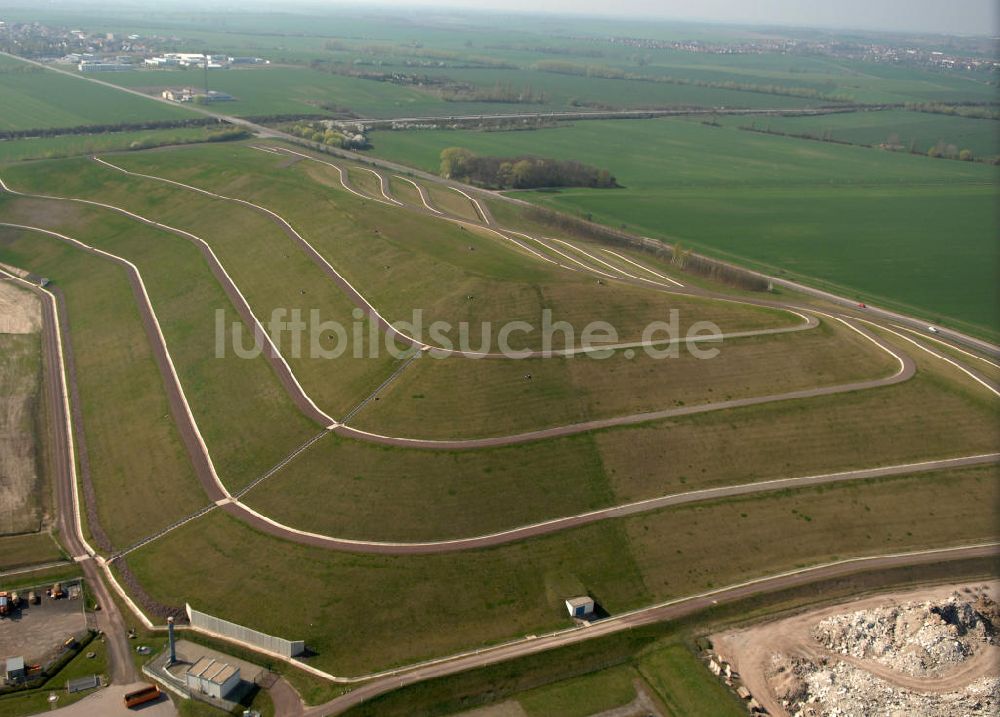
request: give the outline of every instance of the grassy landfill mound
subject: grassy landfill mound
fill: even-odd
[[[351,195],[321,166],[235,145],[110,156],[111,163],[151,177],[135,177],[84,158],[18,166],[2,173],[12,188],[108,202],[204,237],[259,317],[278,307],[319,305],[334,318],[353,315],[347,296],[275,221],[252,208],[153,179],[160,176],[262,204],[288,220],[326,259],[388,312],[404,314],[410,302],[426,302],[439,316],[500,319],[507,310],[525,316],[550,303],[576,321],[607,305],[612,322],[678,307],[691,320],[711,317],[727,330],[785,330],[723,342],[719,361],[578,358],[519,361],[459,358],[415,361],[357,415],[358,425],[396,434],[494,435],[581,419],[889,376],[896,370],[894,359],[836,320],[792,332],[799,319],[778,310],[665,292],[618,280],[599,285],[583,271],[560,269],[425,211],[375,203],[377,184],[362,188],[372,200]],[[356,556],[276,540],[216,510],[127,555],[127,564],[144,589],[163,605],[191,604],[234,621],[308,641],[314,666],[339,674],[354,674],[567,625],[560,607],[565,595],[591,591],[611,613],[778,570],[843,556],[981,539],[992,535],[997,469],[987,466],[753,495],[668,508],[485,550],[425,556]],[[245,497],[252,508],[298,528],[350,538],[405,541],[462,537],[697,488],[994,451],[997,408],[980,385],[938,359],[920,353],[915,378],[882,388],[722,411],[506,447],[454,452],[380,445],[326,435],[286,463]],[[206,502],[162,409],[144,408],[142,401],[164,401],[124,274],[118,267],[43,235],[4,229],[0,260],[52,276],[67,298],[100,523],[120,548]],[[143,276],[195,416],[224,482],[234,490],[246,485],[320,430],[295,407],[264,358],[219,360],[208,353],[216,308],[233,309],[192,241],[104,209],[61,200],[3,199],[6,219],[62,231],[133,261]],[[358,402],[398,366],[392,360],[348,357],[335,360],[291,359],[306,391],[340,412]],[[162,452],[156,489],[172,491],[175,513],[142,516],[150,501],[141,483],[114,478],[154,445]],[[89,336],[97,325],[120,332],[117,347],[135,346],[116,362],[135,369],[134,400],[100,394],[109,343]],[[255,609],[275,579],[293,586],[294,607],[271,616]],[[462,299],[471,290],[494,296],[545,296],[468,312]],[[127,421],[136,435],[127,452],[115,451],[109,420]],[[571,243],[578,259],[592,262],[596,246]],[[105,274],[99,285],[117,300],[81,288]],[[207,579],[232,564],[233,580]],[[932,499],[946,485],[952,499],[942,505]],[[401,273],[386,281],[383,260]],[[406,597],[396,608],[385,602],[388,594]],[[693,552],[719,557],[691,562]],[[883,334],[900,351],[906,342]],[[789,454],[789,442],[809,448]]]

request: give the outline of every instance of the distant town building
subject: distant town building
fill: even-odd
[[[103,62],[87,60],[81,60],[78,66],[79,71],[83,73],[98,72],[102,72],[129,71],[135,69],[134,65],[117,62]]]
[[[207,61],[209,69],[221,69],[233,64],[269,64],[268,60],[256,57],[231,57],[224,55],[207,55],[200,53],[165,53],[159,56],[144,58],[143,63],[144,67],[156,68],[165,67],[204,68]]]
[[[584,596],[569,599],[564,601],[570,616],[577,618],[581,618],[594,613],[595,604],[592,598]]]
[[[225,699],[240,682],[240,671],[238,667],[227,664],[208,657],[203,657],[186,672],[186,682],[189,689],[217,699]]]

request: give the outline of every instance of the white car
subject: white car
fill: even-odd
[[[939,329],[937,327],[933,326],[928,326],[927,328],[929,332],[936,334],[939,333]]]

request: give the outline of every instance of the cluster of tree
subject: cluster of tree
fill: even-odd
[[[576,186],[600,188],[610,188],[618,186],[614,176],[607,171],[572,161],[526,156],[510,158],[479,156],[464,148],[452,147],[441,151],[441,175],[447,178],[454,178],[492,188],[527,188]]]
[[[290,113],[286,114],[275,114],[246,116],[245,119],[256,124],[271,124],[271,125],[304,120],[320,120],[328,118],[328,115],[317,113]],[[320,106],[326,109],[321,102]]]
[[[324,123],[300,122],[287,129],[290,133],[316,143],[346,149],[363,149],[369,146],[366,136],[362,134],[350,134],[338,131],[330,127],[326,127]]]
[[[729,80],[718,81],[696,80],[665,75],[652,77],[646,76],[640,78],[645,81],[681,85],[687,85],[715,89],[722,89],[820,100],[836,103],[849,103],[854,101],[852,97],[830,93],[834,86],[829,85],[824,89],[766,84],[748,83]]]
[[[221,142],[247,139],[253,136],[248,129],[237,127],[231,127],[222,130],[212,131],[201,137],[152,136],[133,141],[129,145],[128,150],[139,150],[162,146],[185,144],[193,144],[207,142]]]
[[[0,131],[0,139],[13,139],[70,135],[111,133],[116,132],[203,126],[224,124],[220,119],[205,117],[180,120],[166,120],[139,122],[101,124],[59,128],[40,128],[16,130],[6,130]]]
[[[927,156],[933,158],[956,159],[963,161],[974,161],[975,157],[970,149],[961,149],[960,151],[956,145],[946,143],[942,140],[940,140],[927,151]]]
[[[987,104],[966,104],[918,103],[907,103],[904,108],[912,111],[984,119],[1000,120],[1000,112],[995,105]]]
[[[382,82],[404,86],[432,86],[445,85],[453,81],[444,77],[415,74],[403,72],[361,69],[357,66],[322,60],[314,60],[309,63],[310,68],[317,71],[360,79]]]
[[[544,104],[548,102],[548,95],[543,91],[537,91],[530,86],[523,88],[515,88],[511,83],[498,81],[493,87],[479,87],[475,85],[464,83],[443,87],[440,94],[443,100],[451,102],[485,102],[519,104]]]

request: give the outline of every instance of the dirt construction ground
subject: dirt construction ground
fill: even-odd
[[[984,594],[994,599],[1000,596],[1000,582],[942,585],[880,595],[830,606],[789,617],[711,636],[713,647],[719,659],[729,663],[753,696],[772,715],[788,717],[788,713],[775,695],[774,684],[767,674],[772,658],[776,653],[818,661],[845,662],[872,674],[893,686],[926,694],[935,693],[961,692],[976,679],[1000,674],[1000,647],[994,644],[986,646],[974,656],[953,669],[933,677],[917,677],[899,672],[869,659],[861,659],[829,651],[811,635],[812,629],[823,620],[832,616],[915,602],[946,600],[953,593]]]
[[[11,281],[0,279],[0,535],[36,531],[40,529],[42,519],[36,437],[36,418],[40,387],[40,346],[41,308],[38,299],[29,291],[16,287]]]
[[[15,285],[12,281],[0,279],[0,333],[16,334],[33,333],[39,333],[41,326],[41,309],[39,301],[32,293]]]

